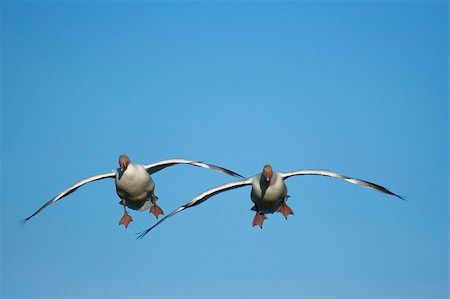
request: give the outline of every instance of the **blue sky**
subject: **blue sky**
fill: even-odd
[[[2,78],[1,123],[1,298],[419,298],[448,298],[448,211],[448,123],[448,1],[420,2],[352,2],[65,2],[5,2],[1,3],[1,74]],[[112,180],[96,182],[85,186],[43,212],[23,227],[17,223],[59,192],[80,179],[115,169],[120,153],[127,153],[134,162],[145,164],[174,157],[201,160],[227,167],[247,176],[257,174],[267,162],[280,172],[305,168],[323,168],[371,181],[407,197],[407,202],[329,177],[297,177],[287,180],[291,206],[296,214],[287,221],[279,214],[269,215],[263,229],[252,228],[250,188],[237,189],[214,197],[198,207],[180,213],[137,242],[135,234],[156,222],[152,214],[133,212],[134,221],[127,230],[117,225],[122,213]],[[207,189],[234,179],[223,174],[188,166],[174,166],[154,175],[160,205],[167,213]]]

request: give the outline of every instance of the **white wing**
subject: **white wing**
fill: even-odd
[[[292,176],[305,175],[318,175],[332,177],[342,179],[348,182],[366,187],[383,193],[395,196],[403,200],[405,200],[404,198],[398,195],[379,185],[363,180],[349,177],[336,173],[326,170],[312,170],[314,169],[308,170],[301,170],[286,172],[279,172],[279,174],[284,180]]]
[[[186,164],[193,165],[199,167],[206,168],[222,172],[232,176],[239,177],[243,178],[244,177],[232,171],[215,165],[204,163],[199,161],[195,161],[183,159],[168,159],[170,160],[165,160],[161,161],[148,165],[144,165],[145,168],[149,174],[152,174],[161,170],[167,167],[172,166],[178,164]]]
[[[141,239],[154,228],[164,221],[176,214],[188,208],[190,208],[202,203],[211,197],[219,193],[229,190],[233,189],[238,188],[252,184],[253,177],[243,180],[233,182],[218,186],[214,188],[208,190],[202,193],[187,203],[180,207],[176,209],[160,220],[155,224],[149,228],[139,233],[138,239]]]
[[[76,183],[67,189],[63,191],[53,198],[46,203],[40,208],[30,216],[21,221],[22,224],[26,223],[26,222],[46,208],[53,203],[57,201],[70,194],[80,187],[88,183],[99,180],[107,178],[115,178],[115,171],[113,171],[109,173],[101,174],[86,178]]]

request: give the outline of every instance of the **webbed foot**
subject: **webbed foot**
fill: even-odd
[[[150,213],[154,214],[157,219],[159,215],[163,215],[164,213],[164,212],[155,202],[152,207],[150,209]]]
[[[132,221],[132,218],[126,211],[121,219],[120,218],[119,225],[124,225],[126,229],[128,226]]]
[[[285,203],[287,202],[283,202],[279,208],[278,208],[277,212],[282,213],[285,218],[286,220],[288,216],[289,215],[294,215],[293,210]]]
[[[262,229],[262,226],[265,219],[267,219],[267,218],[264,214],[257,212],[256,211],[255,217],[254,217],[252,225],[253,227],[257,225]]]

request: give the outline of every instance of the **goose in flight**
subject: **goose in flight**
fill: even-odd
[[[179,164],[187,164],[219,171],[232,176],[244,178],[242,176],[230,170],[214,165],[201,162],[182,159],[172,159],[160,161],[149,165],[135,164],[125,155],[119,155],[119,167],[111,172],[97,175],[86,178],[74,184],[51,199],[30,216],[20,222],[25,223],[50,205],[70,194],[82,186],[88,183],[108,178],[115,179],[116,192],[120,199],[124,209],[124,216],[119,220],[119,225],[124,225],[126,229],[132,220],[125,207],[127,207],[133,210],[143,211],[150,208],[150,212],[158,218],[159,215],[164,214],[163,210],[156,204],[158,197],[154,194],[155,183],[150,175],[167,167]]]
[[[288,215],[293,215],[293,211],[286,203],[288,198],[286,185],[284,180],[293,176],[308,175],[318,175],[332,177],[342,179],[348,182],[378,191],[386,194],[395,196],[403,200],[404,198],[379,185],[359,179],[349,177],[326,170],[301,170],[285,172],[274,172],[271,166],[267,164],[263,168],[262,172],[249,178],[225,184],[208,190],[202,193],[184,205],[176,209],[149,228],[139,233],[138,239],[142,238],[154,228],[161,223],[176,214],[184,210],[195,206],[202,203],[211,197],[222,192],[229,190],[251,185],[252,187],[251,194],[251,199],[254,205],[251,209],[256,212],[252,224],[261,228],[266,217],[265,214],[270,214],[275,212],[279,212],[287,219]]]

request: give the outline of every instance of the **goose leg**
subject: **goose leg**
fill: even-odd
[[[124,210],[124,214],[122,218],[120,219],[119,224],[120,225],[124,225],[126,229],[131,222],[132,222],[132,218],[128,213],[126,210],[126,203],[125,199],[122,199],[121,202],[123,206]]]
[[[152,207],[150,209],[150,213],[154,214],[157,219],[159,215],[163,215],[164,213],[164,212],[156,203],[156,202],[158,198],[153,192],[150,195],[152,203],[153,203]]]

